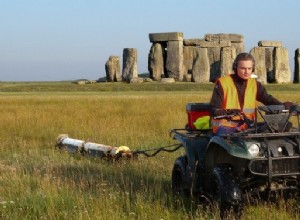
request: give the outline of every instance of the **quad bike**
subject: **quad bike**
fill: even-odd
[[[273,195],[294,195],[299,196],[300,182],[300,124],[299,120],[300,110],[300,106],[292,106],[290,110],[286,110],[283,105],[259,106],[256,110],[257,117],[255,121],[248,120],[243,113],[235,109],[224,111],[224,114],[216,116],[219,118],[230,120],[240,115],[248,125],[248,129],[238,132],[217,135],[210,129],[196,129],[190,121],[195,116],[211,115],[212,109],[210,105],[206,103],[188,103],[187,108],[189,123],[184,129],[173,129],[171,132],[172,137],[182,144],[185,150],[185,154],[176,159],[172,173],[172,189],[175,194],[204,195],[217,206],[222,218],[229,213],[234,213],[234,217],[239,217],[242,213],[243,206],[247,198],[269,198]],[[298,126],[293,126],[292,122]]]

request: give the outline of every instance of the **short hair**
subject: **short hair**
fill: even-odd
[[[255,60],[253,56],[249,53],[241,53],[239,54],[238,54],[233,63],[232,68],[235,74],[237,71],[238,63],[241,61],[246,61],[251,60],[253,64],[252,71],[253,73],[255,69]]]

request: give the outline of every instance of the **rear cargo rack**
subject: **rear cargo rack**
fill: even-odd
[[[170,132],[170,136],[174,135],[178,135],[186,138],[190,138],[205,137],[210,137],[212,134],[212,129],[199,130],[197,129],[172,129]]]

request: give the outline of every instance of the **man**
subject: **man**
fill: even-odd
[[[284,104],[272,96],[273,95],[268,94],[265,88],[261,83],[257,81],[255,76],[253,73],[255,69],[255,61],[252,55],[248,53],[240,53],[236,58],[233,64],[233,74],[223,77],[217,80],[214,88],[210,103],[215,109],[240,109],[249,119],[254,120],[255,116],[256,100],[266,105],[280,105]],[[242,130],[247,128],[246,124],[241,124],[237,122],[229,121],[225,119],[221,119],[219,120],[213,120],[213,131],[216,133],[230,133],[238,130]],[[286,103],[286,105],[291,105],[291,103]]]

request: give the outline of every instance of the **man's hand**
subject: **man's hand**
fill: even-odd
[[[282,103],[284,104],[286,110],[290,110],[291,107],[295,105],[294,104],[293,102],[286,102]]]

